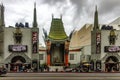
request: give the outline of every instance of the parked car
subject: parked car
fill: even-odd
[[[66,67],[65,72],[72,72],[74,70],[71,68],[67,68]]]
[[[0,67],[0,76],[5,76],[7,73],[7,69],[3,67]]]

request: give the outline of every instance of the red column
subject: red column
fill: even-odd
[[[50,54],[47,54],[47,65],[50,66]]]
[[[68,66],[68,53],[66,53],[65,56],[65,66]]]
[[[65,42],[65,66],[68,66],[68,59],[69,49],[69,45],[70,41],[68,40],[66,41]]]

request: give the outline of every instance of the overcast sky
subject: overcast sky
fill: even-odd
[[[30,26],[32,24],[33,18],[33,14],[34,2],[36,2],[37,14],[37,18],[38,24],[40,29],[45,28],[49,33],[51,19],[53,13],[55,18],[60,18],[61,13],[63,16],[63,20],[65,31],[66,31],[68,35],[72,29],[73,30],[74,28],[79,29],[85,24],[88,23],[93,23],[94,17],[95,5],[99,6],[98,7],[99,19],[99,23],[106,24],[107,24],[119,17],[120,17],[120,0],[0,0],[1,1],[2,1],[5,7],[5,20],[6,26],[10,26],[8,25],[14,26],[16,22],[29,22]],[[40,36],[42,36],[42,34],[41,29],[40,31]],[[41,43],[43,43],[43,39],[42,41],[40,40]]]

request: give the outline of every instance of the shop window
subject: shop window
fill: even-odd
[[[44,55],[43,54],[39,54],[39,59],[41,60],[45,59],[43,57]]]
[[[70,54],[70,60],[74,60],[74,54]]]

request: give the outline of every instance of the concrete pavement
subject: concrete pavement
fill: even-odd
[[[7,73],[6,77],[0,77],[0,80],[120,80],[120,73]]]

